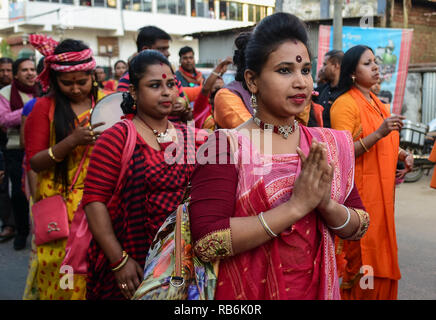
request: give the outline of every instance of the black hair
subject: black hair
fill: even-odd
[[[389,99],[389,101],[392,101],[392,98],[393,96],[391,92],[386,90],[381,90],[378,96],[379,97],[385,97]]]
[[[3,57],[1,58],[0,59],[0,64],[6,64],[8,63],[13,64],[14,61],[11,58],[7,57]]]
[[[368,50],[373,51],[370,47],[362,45],[358,45],[349,49],[344,55],[342,60],[340,74],[340,78],[338,84],[339,91],[337,96],[338,96],[350,90],[353,84],[352,75],[355,71],[359,61],[363,53]]]
[[[161,29],[154,26],[146,26],[144,27],[143,27],[138,30],[138,34],[136,42],[137,46],[137,52],[141,52],[142,51],[144,46],[150,48],[158,40],[171,40],[171,36],[167,33]]]
[[[71,104],[68,98],[64,95],[59,87],[57,80],[59,73],[51,69],[50,72],[50,94],[55,98],[54,124],[56,143],[60,142],[68,136],[73,131],[76,126],[77,117],[71,107]],[[60,162],[55,164],[55,183],[61,183],[65,194],[68,192],[68,187],[70,182],[68,178],[68,169],[69,155]],[[59,54],[67,52],[76,52],[88,49],[90,48],[80,40],[64,39],[55,49],[53,54]],[[91,93],[95,101],[97,101],[98,88],[93,86],[92,85]],[[66,62],[63,63],[65,64],[77,65],[77,62]],[[88,74],[93,74],[92,70],[85,72]],[[88,61],[90,59],[86,59],[84,62]]]
[[[160,52],[156,50],[144,50],[138,54],[130,61],[129,66],[129,78],[130,82],[137,91],[140,79],[144,76],[147,71],[147,68],[151,65],[162,64],[166,64],[174,75],[174,72],[168,59]],[[136,109],[132,106],[134,106],[135,102],[133,98],[129,92],[123,92],[123,100],[121,104],[122,109],[124,114],[136,114]]]
[[[38,75],[43,71],[44,67],[44,58],[46,57],[41,57],[39,61],[38,62],[36,69],[36,71]]]
[[[126,62],[123,60],[119,60],[115,62],[114,66],[114,70],[115,70],[117,65],[120,63],[122,63],[126,65],[127,66],[128,65],[127,62]]]
[[[236,48],[234,52],[233,59],[233,63],[237,68],[235,76],[235,80],[240,82],[244,82],[244,74],[246,66],[245,59],[245,49],[249,38],[251,34],[251,32],[241,32],[236,38],[234,42]]]
[[[307,29],[305,23],[293,14],[279,12],[262,19],[249,36],[244,35],[236,40],[240,41],[238,49],[244,51],[244,61],[241,61],[242,57],[241,52],[238,53],[236,64],[239,72],[244,72],[247,68],[259,75],[267,60],[269,55],[279,47],[283,43],[290,40],[297,40],[302,42],[306,47],[311,58]],[[245,89],[247,89],[245,78],[242,82]],[[243,71],[239,68],[245,63],[245,67]],[[243,40],[248,40],[244,46]],[[240,79],[240,73],[237,78]]]
[[[34,63],[36,62],[33,59],[29,58],[20,58],[16,60],[13,62],[12,69],[13,74],[15,77],[18,73],[19,66],[24,62],[26,61],[30,61]]]
[[[329,57],[328,61],[329,60],[331,61],[335,64],[341,65],[344,54],[345,53],[341,50],[332,49],[324,55]]]
[[[191,47],[187,46],[183,47],[179,50],[179,55],[180,59],[184,54],[191,52],[194,53],[193,49]]]

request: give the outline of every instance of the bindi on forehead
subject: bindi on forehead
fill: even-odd
[[[167,77],[167,75],[166,74],[162,74],[162,79],[166,79]]]
[[[303,59],[302,58],[300,55],[297,55],[296,58],[297,63],[301,63]]]

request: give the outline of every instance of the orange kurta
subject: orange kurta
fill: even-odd
[[[381,290],[378,281],[373,290],[363,290],[359,289],[360,269],[364,264],[373,268],[375,280],[382,278],[396,281],[401,278],[398,262],[397,246],[394,217],[395,189],[395,175],[398,158],[399,142],[399,135],[398,131],[393,131],[374,145],[370,150],[356,159],[355,182],[363,202],[370,217],[371,224],[365,236],[358,242],[345,242],[344,249],[347,262],[343,280],[343,288],[354,288],[360,293],[348,296],[352,298],[363,299],[391,299],[396,296],[397,285],[389,284],[390,290]],[[352,88],[336,100],[330,109],[332,129],[351,131],[354,142],[369,135],[380,127],[386,117],[390,117],[390,111],[376,96],[370,93],[375,105],[370,104],[357,88]],[[385,294],[374,294],[376,290],[388,292]]]

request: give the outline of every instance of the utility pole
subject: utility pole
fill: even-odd
[[[342,28],[343,24],[342,19],[342,8],[343,0],[334,0],[334,9],[333,30],[333,48],[337,50],[342,50]]]
[[[403,0],[403,28],[406,29],[408,28],[408,23],[409,11],[410,11],[412,6],[411,1],[412,0]]]

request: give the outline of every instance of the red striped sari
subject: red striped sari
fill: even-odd
[[[311,227],[313,237],[306,237],[315,249],[314,256],[301,254],[300,258],[304,259],[303,264],[309,263],[314,264],[313,273],[310,277],[302,277],[297,274],[286,274],[290,266],[298,266],[300,262],[285,261],[283,249],[291,245],[297,248],[304,248],[303,238],[290,231],[282,233],[280,237],[273,239],[261,246],[226,259],[220,261],[217,287],[215,296],[217,300],[224,299],[251,300],[255,299],[276,300],[292,299],[294,296],[287,286],[290,281],[301,281],[312,286],[306,296],[315,299],[340,299],[338,278],[336,266],[333,235],[317,215],[313,212],[292,227],[299,232],[305,233],[307,228],[306,224]],[[237,164],[238,179],[236,209],[233,216],[240,217],[256,215],[263,211],[271,210],[271,205],[266,187],[263,171],[264,167],[259,155],[247,138],[236,131],[227,131],[234,151],[234,159],[238,159]],[[326,143],[328,150],[328,159],[334,168],[331,197],[339,203],[344,203],[353,188],[354,166],[354,149],[350,133],[320,128],[308,128],[301,126],[301,147],[307,153],[313,136],[318,140]],[[243,157],[248,154],[252,154],[253,160],[248,164],[243,161]],[[299,162],[294,173],[297,177],[302,167]]]

